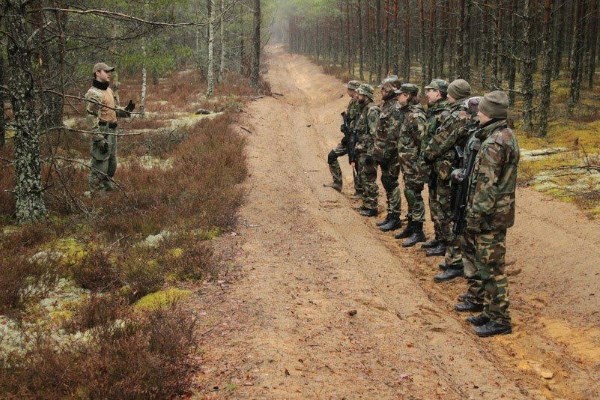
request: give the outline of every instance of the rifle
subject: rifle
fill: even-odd
[[[475,165],[475,160],[481,145],[480,139],[473,139],[471,151],[467,160],[464,174],[460,174],[455,178],[458,183],[458,186],[455,198],[453,233],[458,236],[463,233],[466,223],[466,208],[470,189],[470,178]]]

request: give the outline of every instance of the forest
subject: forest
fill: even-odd
[[[321,234],[336,230],[322,224],[327,218],[302,222],[314,199],[320,203],[311,210],[334,210],[345,200],[324,198],[322,193],[293,187],[327,169],[325,148],[337,136],[338,115],[346,105],[344,83],[353,78],[376,85],[392,73],[422,88],[434,78],[468,80],[477,95],[497,89],[507,91],[510,101],[509,122],[519,136],[523,156],[519,169],[520,190],[535,189],[581,211],[586,223],[593,223],[600,213],[600,99],[598,78],[600,0],[108,0],[100,4],[81,0],[0,0],[0,325],[0,397],[22,398],[190,398],[196,389],[210,398],[235,398],[241,387],[261,397],[261,386],[253,384],[254,368],[237,347],[211,352],[231,331],[257,333],[247,319],[274,309],[281,321],[299,306],[325,304],[332,293],[321,286],[339,284],[338,276],[298,276],[291,282],[310,282],[328,296],[299,300],[310,285],[279,293],[280,298],[254,310],[244,299],[232,305],[223,300],[247,261],[252,270],[278,265],[303,275],[306,262],[317,271],[333,259]],[[115,67],[110,82],[118,106],[135,103],[132,113],[118,122],[118,163],[112,191],[97,193],[90,189],[90,147],[94,134],[84,101],[99,61]],[[583,379],[591,371],[588,364],[563,355],[561,344],[546,334],[557,360],[528,331],[523,340],[500,348],[513,355],[524,347]],[[440,294],[420,282],[432,267],[410,258],[400,258],[417,277],[408,285],[421,288],[437,308],[455,292]],[[271,292],[282,291],[291,280],[273,269],[261,275]],[[239,231],[256,240],[249,248],[265,256],[254,263],[240,256],[244,243]],[[277,349],[264,365],[276,365],[284,380],[305,368],[283,366],[274,361],[283,350]],[[595,258],[589,236],[570,251],[589,261]],[[367,330],[339,341],[353,346],[377,336]],[[541,332],[537,314],[517,308],[518,317]],[[565,397],[577,392],[565,377],[553,387]],[[592,320],[594,298],[572,308]],[[390,283],[380,276],[374,287],[354,288],[357,293],[374,293]],[[428,393],[404,373],[385,389],[409,383]],[[537,376],[519,383],[519,394],[538,386]],[[357,232],[369,238],[359,245],[372,247],[372,233],[357,223]],[[319,360],[319,345],[310,342],[303,350]],[[249,298],[267,291],[262,285],[246,290]],[[346,354],[368,354],[380,342]],[[511,365],[510,357],[494,353],[501,366]],[[587,346],[581,332],[572,329],[574,340]],[[339,322],[336,315],[323,317],[328,327]],[[360,359],[360,374],[373,359]],[[351,383],[332,380],[343,392]],[[301,352],[292,356],[302,365],[307,357]],[[319,336],[305,331],[298,342]],[[278,337],[266,345],[290,344]],[[283,261],[270,253],[275,249],[285,255]],[[424,360],[429,356],[429,348],[419,350]],[[312,100],[318,109],[302,108]],[[381,266],[395,265],[384,256]],[[531,235],[519,232],[523,244]],[[419,372],[438,376],[426,367]],[[354,326],[343,321],[341,331]],[[417,338],[407,348],[421,346]]]

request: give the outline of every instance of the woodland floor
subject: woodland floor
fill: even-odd
[[[229,260],[235,267],[217,284],[206,284],[195,305],[200,316],[200,366],[193,383],[196,399],[444,399],[600,399],[600,222],[589,219],[572,204],[560,202],[530,189],[518,188],[516,226],[508,231],[507,256],[514,334],[479,340],[461,314],[452,311],[456,296],[467,287],[463,279],[440,285],[432,282],[441,258],[425,258],[420,248],[402,249],[391,235],[381,233],[375,226],[376,219],[362,218],[353,209],[351,171],[344,161],[345,187],[341,194],[321,185],[330,181],[326,155],[339,141],[340,113],[348,103],[343,85],[302,56],[290,55],[280,47],[267,48],[268,71],[266,78],[275,94],[250,103],[240,124],[249,131],[247,149],[250,172],[246,204],[241,209],[237,234],[221,238],[239,249]],[[428,222],[427,233],[431,236],[432,228]]]

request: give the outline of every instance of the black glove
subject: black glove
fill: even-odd
[[[135,108],[135,103],[131,100],[130,99],[127,105],[124,109],[124,110],[128,112],[132,112]]]

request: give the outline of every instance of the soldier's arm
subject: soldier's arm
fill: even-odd
[[[432,139],[429,145],[425,151],[425,157],[429,160],[433,160],[441,156],[450,150],[454,145],[458,139],[458,132],[464,123],[464,121],[453,115],[446,119],[443,124],[438,130],[436,134]]]
[[[502,146],[496,143],[483,145],[478,156],[480,159],[480,163],[475,187],[471,189],[473,192],[473,201],[469,213],[468,218],[479,225],[483,220],[494,208],[498,194],[498,190],[497,181],[502,169],[503,163],[503,150]]]
[[[85,94],[86,106],[86,110],[87,114],[95,117],[99,117],[99,111],[102,104],[102,97],[99,93],[94,90],[90,90]]]
[[[367,118],[367,122],[366,120],[367,125],[368,135],[371,139],[369,140],[373,143],[377,130],[377,126],[379,119],[380,113],[380,109],[377,107],[373,107],[368,111]],[[368,151],[372,157],[373,146],[368,146],[372,148]]]

